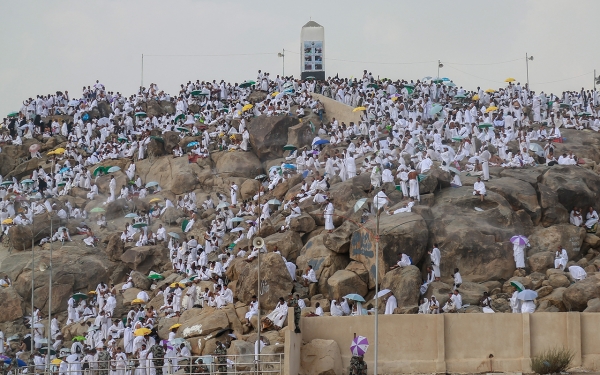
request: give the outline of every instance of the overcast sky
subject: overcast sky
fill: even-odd
[[[0,117],[19,109],[23,99],[66,89],[74,96],[80,97],[82,85],[92,85],[98,78],[109,90],[131,95],[141,83],[141,55],[145,53],[144,66],[144,84],[154,82],[171,93],[176,93],[179,84],[192,80],[221,80],[236,82],[255,78],[258,68],[275,75],[282,73],[282,60],[276,54],[285,48],[285,73],[300,76],[300,29],[311,18],[325,27],[325,75],[360,76],[365,68],[380,77],[414,79],[437,75],[437,59],[442,61],[441,75],[468,89],[499,87],[508,76],[524,83],[526,79],[525,53],[535,56],[529,65],[529,79],[533,90],[558,93],[569,89],[592,88],[594,67],[600,75],[600,51],[598,47],[600,0],[560,1],[556,0],[532,1],[517,0],[489,1],[474,0],[464,1],[432,0],[425,1],[283,0],[133,0],[74,1],[3,0],[0,16]],[[230,55],[226,56],[155,56],[151,55]]]

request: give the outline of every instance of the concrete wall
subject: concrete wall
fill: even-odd
[[[329,121],[333,118],[337,119],[340,125],[343,122],[347,124],[351,122],[360,123],[360,114],[363,112],[353,112],[354,108],[345,104],[319,94],[314,93],[310,95],[315,99],[320,100],[323,104],[325,108],[325,118]]]
[[[378,373],[438,373],[531,372],[531,358],[550,348],[564,347],[573,351],[575,355],[572,365],[594,370],[600,368],[600,314],[570,312],[565,313],[499,314],[385,315],[379,315],[379,328]],[[293,334],[294,348],[290,346],[286,337],[286,362],[295,365],[286,369],[289,375],[297,375],[300,352],[297,341],[309,342],[316,338],[333,340],[338,343],[342,356],[343,368],[348,368],[351,355],[349,349],[354,333],[367,337],[371,344],[365,358],[368,363],[369,373],[373,373],[374,349],[374,316],[360,316],[356,317],[337,317],[303,318],[301,322],[301,334]]]

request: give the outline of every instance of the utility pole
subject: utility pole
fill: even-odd
[[[437,78],[438,79],[440,78],[439,71],[441,67],[442,69],[444,65],[442,64],[440,60],[438,60]]]
[[[282,78],[285,77],[285,49],[283,49],[281,53],[278,53],[278,57],[281,57],[282,59]]]
[[[533,56],[528,56],[527,52],[526,54],[526,66],[527,80],[527,84],[528,90],[530,90],[529,83],[528,63],[528,62],[533,60],[534,59]]]
[[[141,58],[141,87],[143,87],[143,83],[144,67],[144,56],[142,53]]]
[[[379,291],[379,275],[378,277],[379,269],[379,228],[380,212],[380,208],[378,203],[379,195],[376,195],[376,205],[377,209],[376,214],[376,233],[375,244],[376,248],[375,255],[375,317],[375,323],[374,364],[374,375],[378,375],[378,321],[379,299],[378,295]],[[439,77],[439,64],[438,62],[438,79]]]

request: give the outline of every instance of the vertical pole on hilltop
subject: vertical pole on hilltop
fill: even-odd
[[[594,90],[596,90],[596,82],[597,78],[596,73],[596,69],[594,69],[593,85]]]
[[[374,348],[374,375],[378,374],[377,366],[378,360],[378,316],[379,304],[378,302],[379,284],[378,270],[379,266],[379,220],[380,216],[379,213],[378,195],[376,195],[376,204],[377,208],[376,215],[376,235],[375,244],[376,248],[375,255],[375,295],[375,330],[374,341],[375,339]]]
[[[285,49],[283,49],[282,58],[282,75],[283,77],[281,78],[285,77]]]
[[[34,244],[35,240],[34,229],[34,222],[35,214],[32,218],[32,226],[31,230],[32,234],[31,248],[32,252],[31,275],[31,316],[30,321],[31,329],[30,346],[31,354],[35,353],[34,352],[34,344],[33,340],[34,334],[34,269],[35,265],[34,256]]]
[[[439,73],[440,66],[441,62],[442,61],[438,60],[437,76],[437,80],[438,79],[440,78]]]
[[[142,53],[141,58],[141,87],[143,87],[143,83],[144,69],[144,56]]]
[[[261,248],[259,248],[257,255],[258,268],[257,277],[257,299],[258,303],[257,322],[257,329],[258,353],[255,353],[256,365],[256,370],[258,375],[260,367],[260,346],[261,324],[261,288],[261,277],[260,273],[261,259]],[[260,183],[258,195],[258,202],[259,200],[258,209],[258,231],[256,235],[260,235],[261,223],[260,217],[261,213],[261,209],[260,205],[261,199],[261,191],[262,183]]]
[[[50,245],[50,251],[49,268],[48,266],[49,272],[49,283],[48,316],[47,349],[47,356],[48,360],[47,362],[48,366],[48,370],[50,370],[50,351],[52,347],[52,334],[51,330],[52,314],[52,286],[53,280],[52,276],[53,270],[52,266],[53,246],[51,240]],[[52,235],[52,215],[50,218],[50,223],[51,237]]]
[[[527,52],[526,55],[526,69],[527,81],[527,85],[529,91],[530,89],[529,85],[529,81],[528,64],[529,58]]]

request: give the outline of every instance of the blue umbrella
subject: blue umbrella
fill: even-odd
[[[63,173],[69,170],[71,168],[67,167],[64,167],[60,169],[59,173]]]
[[[231,219],[231,222],[242,222],[244,221],[243,218],[239,217],[234,217],[236,218]]]
[[[135,218],[139,216],[135,213],[127,213],[129,214],[125,215],[125,218]]]
[[[328,140],[324,140],[322,139],[317,141],[313,144],[316,145],[328,144],[331,142]]]
[[[267,202],[270,205],[281,205],[281,202],[279,200],[275,199],[272,199]]]
[[[159,184],[158,182],[152,181],[153,182],[149,182],[144,186],[147,188],[155,186],[158,186]]]
[[[308,176],[309,171],[307,170],[308,171],[304,171],[302,175],[304,179],[305,178]]]
[[[285,164],[282,166],[286,169],[289,169],[296,170],[296,166],[295,166],[291,164]]]
[[[538,294],[538,293],[532,290],[527,289],[518,293],[517,297],[519,300],[528,301],[532,301],[537,298]]]
[[[343,297],[350,300],[352,300],[360,302],[366,302],[364,298],[358,294],[349,294]]]
[[[191,147],[199,145],[199,142],[195,141],[189,143],[188,142],[187,147]]]
[[[18,368],[19,367],[25,367],[27,363],[20,359],[17,359]],[[4,363],[8,365],[11,363],[12,359],[11,358],[7,358],[9,359],[4,360]]]

